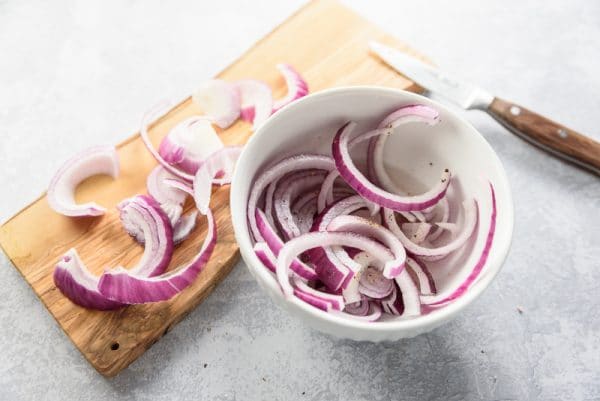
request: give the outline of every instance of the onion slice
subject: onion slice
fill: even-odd
[[[294,295],[298,298],[323,310],[327,311],[334,310],[341,311],[344,307],[344,300],[342,296],[328,293],[315,289],[309,286],[303,281],[296,276],[293,279],[294,287]]]
[[[399,289],[400,298],[395,298],[391,302],[396,305],[396,312],[391,312],[385,308],[385,300],[390,301],[389,297],[393,296],[394,291],[382,301],[382,305],[386,311],[386,312],[404,316],[405,317],[421,315],[421,303],[419,297],[419,292],[407,269],[403,269],[401,273],[394,279]],[[363,252],[356,255],[357,258],[360,257],[360,263],[366,266],[374,266],[381,269],[386,260],[382,261],[368,253]]]
[[[286,96],[273,102],[273,113],[277,111],[292,102],[307,95],[309,91],[308,85],[301,75],[290,64],[280,63],[276,67],[284,78],[288,89]]]
[[[344,309],[344,312],[357,316],[366,316],[370,310],[369,301],[365,296],[361,296],[359,300],[354,302],[349,303],[347,302]]]
[[[134,274],[144,276],[151,276],[158,275],[164,272],[168,266],[174,249],[172,228],[168,218],[160,206],[152,197],[144,195],[139,195],[122,201],[118,206],[121,221],[125,230],[139,242],[145,245],[145,251],[142,257],[136,266],[129,270]]]
[[[291,172],[306,169],[319,169],[329,171],[335,168],[334,162],[330,157],[318,155],[305,154],[290,157],[285,159],[266,169],[255,181],[252,188],[248,202],[248,217],[252,234],[255,241],[261,241],[262,239],[256,223],[255,212],[258,202],[267,186],[278,180],[285,175]]]
[[[240,94],[235,86],[222,80],[214,79],[203,82],[200,86],[192,95],[193,100],[213,122],[221,128],[225,129],[235,122],[240,115],[241,107],[241,99]]]
[[[109,175],[115,179],[119,173],[119,162],[117,153],[115,148],[111,146],[97,146],[85,150],[79,153],[64,163],[56,173],[50,183],[47,193],[47,199],[50,207],[57,212],[66,216],[98,216],[104,214],[106,209],[94,202],[79,204],[75,202],[74,192],[78,184],[87,178],[95,175],[104,174]]]
[[[57,264],[53,273],[53,279],[56,286],[66,297],[74,303],[85,308],[100,310],[113,310],[125,306],[122,303],[110,300],[103,296],[98,290],[98,277],[91,274],[80,258],[76,250],[72,248],[68,251],[65,254]]]
[[[401,229],[405,236],[412,242],[416,244],[420,244],[424,242],[430,232],[432,228],[432,224],[428,223],[418,223],[404,223],[401,225]]]
[[[173,243],[178,244],[187,239],[196,226],[198,211],[192,211],[187,214],[181,217],[173,227]]]
[[[401,243],[390,231],[379,225],[367,219],[361,217],[350,215],[343,215],[335,218],[327,226],[327,231],[342,231],[351,232],[377,240],[387,247],[394,255],[394,260],[386,262],[383,269],[383,275],[385,278],[392,279],[399,275],[404,268],[404,264],[406,259],[406,253]]]
[[[253,249],[256,255],[263,265],[274,274],[276,271],[276,262],[277,258],[266,242],[258,242],[254,245]]]
[[[373,301],[366,301],[366,306],[368,310],[365,315],[357,315],[350,312],[346,313],[336,312],[338,311],[333,311],[330,313],[338,315],[350,320],[369,322],[375,322],[381,318],[382,314],[382,309],[377,302]]]
[[[304,193],[317,189],[324,176],[323,172],[318,170],[307,170],[292,175],[281,181],[273,196],[273,201],[275,212],[276,221],[287,239],[300,235],[301,231],[291,210],[291,205],[298,195]]]
[[[491,195],[491,214],[489,218],[489,225],[482,251],[473,267],[470,271],[463,269],[463,275],[468,274],[462,279],[457,280],[457,284],[436,295],[421,295],[421,303],[431,306],[441,306],[458,298],[464,294],[479,276],[487,261],[492,246],[496,228],[496,223],[497,213],[495,192],[492,183],[489,184]]]
[[[175,125],[163,139],[160,144],[158,151],[162,158],[170,164],[176,166],[187,174],[194,174],[207,156],[213,153],[224,146],[208,118],[204,116],[194,116],[186,119]]]
[[[205,214],[208,212],[213,182],[222,185],[230,183],[235,168],[235,164],[243,148],[236,146],[230,146],[217,151],[205,159],[203,163],[197,171],[193,181],[194,199],[197,207],[201,214]]]
[[[359,292],[364,295],[372,299],[381,299],[387,296],[392,292],[394,285],[394,281],[383,276],[382,272],[378,269],[371,267],[367,267],[360,278],[359,285]]]
[[[464,216],[463,228],[460,234],[450,242],[442,246],[434,248],[428,248],[417,244],[411,241],[402,231],[398,225],[392,210],[384,208],[384,223],[398,238],[409,253],[419,256],[423,259],[432,261],[441,259],[450,253],[462,247],[471,236],[477,223],[477,205],[476,200],[472,199],[463,202]]]
[[[439,200],[443,198],[450,182],[450,172],[446,169],[438,183],[426,193],[415,196],[402,196],[393,194],[382,189],[371,183],[354,164],[349,153],[348,148],[349,136],[357,124],[353,122],[348,122],[339,129],[334,139],[332,146],[332,153],[336,166],[342,177],[355,191],[368,200],[383,207],[389,208],[398,211],[417,211],[425,209],[436,204]]]
[[[173,249],[172,234],[170,224],[166,216],[160,207],[150,196],[137,196],[120,203],[121,218],[125,227],[140,233],[140,242],[145,243],[144,253],[139,262],[127,272],[143,277],[161,274],[167,267],[172,255]],[[124,302],[111,300],[98,290],[99,277],[92,274],[81,260],[75,249],[70,249],[57,264],[53,275],[54,283],[65,296],[78,305],[88,308],[102,310],[111,310],[124,306]]]
[[[284,244],[281,239],[270,224],[266,216],[262,210],[256,208],[255,212],[255,216],[259,231],[264,241],[275,256],[278,256]],[[300,259],[296,258],[291,262],[291,270],[293,271],[301,277],[308,280],[317,280],[318,277],[314,269],[303,262]]]
[[[428,241],[432,242],[439,238],[442,234],[445,228],[439,224],[447,224],[449,217],[449,202],[446,196],[438,203],[437,207],[441,210],[440,220],[435,223],[436,227],[433,230],[427,237]],[[439,213],[436,209],[435,214]]]
[[[361,270],[361,264],[351,259],[347,253],[340,248],[318,247],[308,251],[307,255],[316,267],[316,271],[321,281],[332,291],[345,290],[352,284],[352,280],[356,273]],[[362,208],[366,208],[372,205],[359,196],[354,195],[335,202],[314,219],[313,226],[310,231],[326,231],[328,226],[335,217],[355,212]]]
[[[429,295],[436,294],[437,292],[436,286],[433,278],[430,272],[424,263],[419,262],[418,260],[407,256],[406,264],[409,269],[414,275],[416,277],[416,281],[419,285],[419,290],[422,295]]]
[[[119,302],[131,304],[136,304],[169,300],[194,282],[208,261],[215,247],[217,238],[217,230],[212,213],[209,208],[207,213],[208,227],[207,235],[199,252],[190,262],[164,274],[154,277],[146,277],[135,275],[122,267],[118,267],[112,270],[104,272],[99,281],[98,288],[99,292],[109,299]]]
[[[167,171],[175,176],[185,180],[189,182],[193,181],[193,175],[173,166],[161,156],[157,150],[155,149],[149,136],[148,130],[150,123],[160,116],[164,115],[166,109],[170,108],[172,106],[169,102],[163,101],[155,106],[143,116],[140,129],[140,136],[146,148],[159,164],[163,166]]]
[[[350,233],[342,232],[310,232],[312,233],[303,234],[285,243],[279,254],[277,263],[276,272],[278,281],[285,296],[291,296],[293,293],[293,288],[290,283],[289,278],[289,268],[294,259],[299,255],[310,249],[340,245],[341,246],[347,246],[360,249],[378,257],[392,259],[393,255],[383,246],[377,242],[366,237]]]
[[[148,176],[146,182],[146,187],[148,194],[154,198],[160,205],[163,210],[168,216],[172,226],[176,224],[180,217],[182,212],[182,205],[184,204],[186,195],[178,190],[173,190],[172,187],[168,185],[168,181],[176,179],[174,175],[170,173],[162,166],[158,164],[151,172]]]
[[[234,83],[240,94],[241,100],[241,117],[242,119],[253,123],[253,130],[255,131],[268,119],[272,112],[273,104],[272,93],[270,87],[264,82],[256,80],[241,80]]]

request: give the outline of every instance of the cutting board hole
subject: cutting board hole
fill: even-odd
[[[112,343],[110,347],[111,349],[111,350],[115,351],[119,349],[119,343],[117,342],[113,342],[115,343]]]

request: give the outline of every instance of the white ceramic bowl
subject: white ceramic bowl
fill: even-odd
[[[274,114],[250,139],[239,159],[231,189],[231,208],[234,231],[243,257],[251,273],[262,287],[278,304],[316,329],[341,337],[357,340],[380,341],[411,337],[431,330],[450,320],[481,294],[500,270],[509,249],[513,226],[513,206],[508,182],[500,160],[487,142],[470,124],[442,105],[419,95],[395,89],[371,86],[338,88],[312,94],[297,101]],[[474,195],[481,199],[490,199],[488,181],[494,185],[497,201],[497,228],[489,258],[480,277],[465,294],[450,304],[426,315],[408,319],[396,318],[374,323],[356,321],[326,313],[300,301],[291,302],[284,299],[274,278],[254,254],[247,221],[247,202],[253,181],[262,168],[287,156],[303,152],[330,154],[331,141],[338,127],[349,119],[358,122],[357,133],[373,128],[389,113],[402,106],[416,103],[430,105],[441,113],[441,122],[433,127],[422,124],[410,124],[398,129],[403,131],[390,136],[384,154],[386,166],[390,175],[402,183],[406,190],[421,191],[438,180],[442,169],[448,167],[453,174],[454,196],[461,198]],[[477,235],[461,255],[455,256],[453,269],[431,268],[439,290],[451,283],[457,269],[470,268],[479,255],[472,250],[481,249],[487,230],[486,224],[478,224]],[[479,208],[489,216],[491,201],[479,201]]]

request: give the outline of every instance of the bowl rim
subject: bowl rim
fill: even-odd
[[[505,170],[497,154],[481,133],[465,119],[444,105],[416,93],[394,88],[372,85],[358,85],[333,88],[315,92],[287,105],[269,118],[249,139],[240,155],[232,181],[230,195],[230,206],[235,237],[244,261],[250,272],[259,283],[270,288],[271,297],[276,294],[289,311],[289,306],[297,306],[305,313],[320,321],[334,324],[342,328],[365,330],[371,332],[396,332],[434,326],[448,320],[466,307],[483,293],[500,271],[510,249],[514,226],[514,205],[509,183]],[[246,172],[254,144],[264,135],[275,122],[285,118],[290,111],[304,103],[349,92],[385,93],[404,98],[398,100],[425,103],[444,111],[478,139],[489,152],[493,166],[498,174],[498,180],[494,182],[496,189],[499,181],[505,189],[502,193],[506,200],[502,214],[501,224],[505,227],[503,238],[496,235],[495,245],[489,255],[487,273],[479,278],[462,296],[432,313],[415,317],[378,322],[365,322],[326,312],[298,300],[294,298],[290,300],[283,297],[276,280],[260,261],[253,251],[247,220],[247,199],[242,199],[242,171]]]

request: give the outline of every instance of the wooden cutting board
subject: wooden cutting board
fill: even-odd
[[[106,268],[118,265],[130,266],[139,259],[144,250],[122,230],[115,206],[121,199],[145,192],[145,177],[156,164],[137,134],[117,146],[122,170],[116,181],[104,176],[90,178],[77,188],[76,199],[81,202],[93,200],[111,209],[103,217],[85,218],[70,218],[59,215],[50,209],[44,195],[21,211],[0,227],[0,244],[12,262],[85,358],[104,376],[114,376],[131,363],[201,302],[230,271],[239,258],[238,247],[235,242],[230,217],[228,187],[215,189],[211,203],[218,226],[218,243],[210,261],[193,285],[171,300],[154,304],[131,306],[112,312],[86,310],[70,302],[54,285],[52,275],[55,264],[70,247],[76,248],[83,260],[94,273],[99,274]],[[230,81],[242,78],[262,79],[272,87],[276,98],[286,93],[286,85],[275,68],[275,63],[286,62],[295,66],[308,81],[311,92],[338,86],[369,84],[414,90],[419,88],[396,73],[368,53],[368,41],[375,39],[414,54],[410,49],[337,2],[322,0],[309,3],[289,18],[217,76]],[[149,131],[155,145],[180,120],[201,112],[188,98],[155,123]],[[187,260],[198,251],[206,230],[206,220],[200,220],[194,236],[180,245],[173,256],[171,268]],[[240,122],[219,133],[225,145],[244,144],[250,135],[249,124]]]

